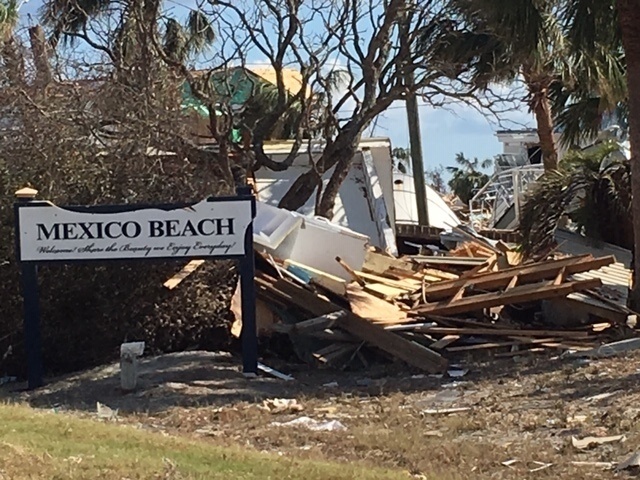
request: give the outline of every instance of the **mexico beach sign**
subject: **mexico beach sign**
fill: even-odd
[[[207,200],[188,206],[169,206],[161,208],[155,206],[86,207],[69,207],[65,208],[42,202],[33,202],[18,210],[20,260],[24,262],[115,260],[199,258],[231,258],[245,255],[245,240],[247,229],[253,218],[251,201],[229,199],[228,201],[217,201]]]
[[[240,187],[236,196],[211,198],[195,203],[144,205],[58,206],[50,202],[35,200],[38,191],[26,188],[16,192],[15,215],[16,250],[21,269],[22,291],[24,307],[24,326],[29,388],[34,389],[43,385],[43,370],[41,349],[37,267],[42,264],[123,261],[184,261],[194,259],[233,259],[239,261],[243,324],[241,336],[244,375],[251,377],[258,372],[255,309],[255,272],[253,242],[253,221],[256,211],[255,198],[250,187]]]

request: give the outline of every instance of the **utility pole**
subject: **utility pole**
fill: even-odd
[[[411,93],[407,93],[406,104],[410,143],[410,149],[415,192],[417,205],[418,219],[419,226],[429,226],[427,202],[427,197],[420,131],[420,124],[418,106],[416,95],[413,91],[414,79],[413,72],[408,72],[405,77],[406,84]]]

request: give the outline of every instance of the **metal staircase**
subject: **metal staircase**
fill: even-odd
[[[522,201],[526,192],[544,172],[544,165],[529,165],[531,164],[498,170],[485,186],[481,188],[469,202],[470,216],[471,223],[475,229],[513,229],[518,225],[519,221]]]

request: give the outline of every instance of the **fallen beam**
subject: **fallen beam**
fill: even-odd
[[[452,301],[447,300],[428,304],[420,306],[409,313],[418,316],[433,314],[448,315],[470,312],[504,305],[523,303],[559,297],[564,297],[573,292],[597,288],[602,285],[600,279],[591,279],[587,280],[569,282],[559,285],[545,285],[535,284],[516,287],[504,292],[494,292],[469,296]]]
[[[444,281],[433,284],[425,288],[425,295],[428,301],[432,301],[444,299],[453,295],[461,288],[466,286],[481,290],[494,290],[503,288],[508,286],[513,277],[517,275],[519,285],[555,278],[563,267],[567,276],[574,274],[597,269],[615,262],[615,258],[611,256],[595,258],[588,256],[572,257],[560,260],[510,268],[496,272],[485,273],[450,281]]]
[[[550,341],[557,337],[558,338],[585,339],[590,338],[590,332],[585,331],[547,330],[504,329],[478,328],[463,328],[441,327],[419,327],[414,330],[423,333],[449,335],[467,335],[490,336],[515,337],[552,337]],[[522,339],[517,342],[523,343]]]

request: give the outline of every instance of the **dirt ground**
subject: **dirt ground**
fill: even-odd
[[[26,402],[35,407],[72,411],[80,415],[97,417],[96,401],[118,411],[116,415],[99,414],[103,421],[125,422],[171,434],[201,437],[218,444],[239,444],[249,448],[302,458],[354,461],[403,470],[415,478],[452,479],[494,479],[553,478],[573,479],[626,478],[639,474],[633,469],[616,470],[616,465],[640,449],[640,353],[608,359],[580,359],[537,357],[516,357],[511,359],[469,360],[462,364],[463,371],[438,378],[398,365],[375,366],[363,372],[309,371],[301,367],[269,364],[296,377],[290,383],[266,376],[249,380],[240,375],[239,360],[226,353],[187,352],[143,359],[140,370],[140,389],[124,395],[119,389],[119,370],[116,364],[60,379],[35,392],[16,392],[16,385],[5,385],[2,394],[6,400]],[[583,446],[579,442],[587,437],[610,437],[606,443]],[[304,425],[290,426],[281,424],[297,419]],[[327,430],[310,430],[308,423]]]

